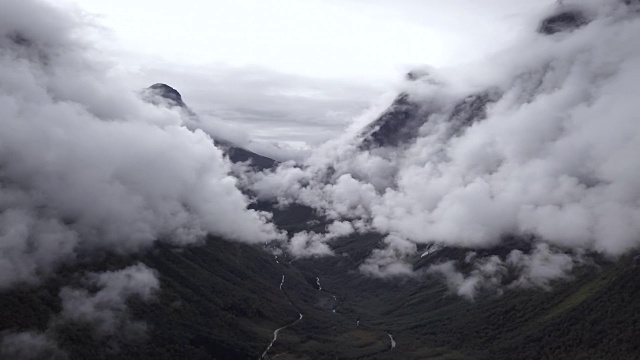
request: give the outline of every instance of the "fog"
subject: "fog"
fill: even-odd
[[[201,131],[187,129],[179,112],[145,103],[138,95],[138,89],[128,88],[128,83],[111,72],[110,64],[100,61],[96,53],[82,36],[86,26],[79,15],[32,1],[10,1],[4,5],[0,20],[0,135],[0,244],[0,288],[24,281],[33,283],[62,263],[68,263],[95,251],[104,251],[124,254],[141,251],[159,240],[181,245],[201,242],[207,233],[232,239],[256,244],[282,236],[268,221],[269,214],[247,210],[248,200],[236,187],[236,179],[229,175],[230,165],[209,135]]]
[[[398,145],[369,148],[362,145],[367,136],[364,126],[375,120],[390,102],[382,103],[356,121],[342,137],[330,141],[313,152],[303,167],[282,166],[277,171],[255,175],[253,187],[260,197],[307,204],[332,219],[364,222],[364,228],[392,236],[386,238],[387,250],[374,250],[364,269],[368,273],[406,273],[401,261],[415,251],[409,244],[431,243],[474,249],[498,245],[507,236],[524,236],[541,243],[531,258],[517,254],[498,261],[518,263],[524,284],[547,288],[547,278],[562,278],[575,260],[563,258],[566,251],[593,251],[609,256],[617,256],[636,248],[640,242],[640,190],[637,167],[632,166],[640,148],[640,108],[635,98],[640,82],[640,21],[635,3],[592,1],[568,1],[549,7],[540,20],[512,46],[476,63],[450,68],[423,67],[414,81],[407,81],[403,90],[425,120],[411,139]],[[542,19],[564,11],[577,12],[581,22],[573,28],[550,35],[539,29]],[[448,281],[470,289],[480,286],[476,278],[460,278],[442,265],[433,271],[453,274]],[[483,116],[462,105],[479,98],[487,99]],[[479,258],[478,271],[495,280],[494,271],[482,270],[489,260]],[[551,252],[541,271],[537,259],[544,252]]]

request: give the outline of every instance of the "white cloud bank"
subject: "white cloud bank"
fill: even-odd
[[[637,4],[613,0],[566,1],[548,12],[579,9],[590,22],[576,30],[544,35],[531,30],[518,44],[478,64],[452,69],[427,69],[430,76],[407,84],[406,90],[412,101],[420,104],[421,116],[428,120],[415,133],[416,139],[398,147],[363,150],[355,133],[380,113],[378,109],[358,120],[343,137],[329,142],[312,154],[301,169],[284,164],[276,172],[256,175],[253,187],[262,198],[277,198],[284,202],[295,201],[312,206],[334,219],[363,221],[373,230],[402,239],[385,250],[375,250],[366,269],[376,272],[390,264],[386,255],[405,248],[404,243],[435,243],[473,248],[497,245],[506,235],[533,235],[550,244],[564,248],[595,251],[615,256],[640,246],[640,168],[636,165],[640,147],[640,103],[636,100],[640,89],[640,20]],[[456,105],[464,98],[490,90],[495,101],[487,105],[485,118],[463,127],[450,121]],[[545,281],[530,280],[545,288]],[[555,269],[565,270],[564,261]]]
[[[94,250],[128,253],[140,250],[159,240],[180,244],[195,243],[208,233],[250,243],[264,242],[282,236],[269,222],[268,214],[247,210],[248,199],[236,188],[236,179],[229,175],[230,165],[208,135],[201,131],[188,131],[177,112],[147,104],[123,81],[115,76],[109,65],[96,60],[99,54],[85,43],[80,36],[90,29],[76,13],[36,1],[10,0],[4,2],[0,14],[0,174],[0,289],[22,281],[35,281],[62,262],[67,262]]]

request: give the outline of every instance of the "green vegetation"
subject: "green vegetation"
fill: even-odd
[[[640,283],[629,257],[612,263],[600,259],[596,265],[584,265],[575,270],[573,280],[555,283],[552,290],[508,290],[501,296],[486,294],[471,302],[451,294],[445,285],[433,278],[380,280],[366,277],[356,270],[382,238],[369,233],[334,242],[336,257],[289,261],[281,256],[279,264],[263,247],[227,242],[213,237],[202,246],[179,249],[160,244],[149,253],[135,257],[104,256],[100,261],[93,260],[84,265],[66,268],[39,286],[24,286],[0,293],[0,331],[49,330],[60,346],[76,359],[257,359],[271,341],[273,330],[293,321],[302,313],[303,320],[282,331],[268,354],[269,358],[290,359],[634,359],[640,351]],[[58,293],[62,285],[77,282],[82,272],[118,269],[140,261],[158,271],[162,289],[154,301],[146,303],[134,298],[129,303],[132,319],[146,322],[148,328],[146,338],[129,339],[122,335],[99,338],[84,324],[51,322],[61,308]],[[417,260],[415,266],[424,266],[444,259],[461,259],[465,251],[445,249],[440,252]],[[392,333],[398,346],[391,350],[387,332]],[[323,291],[317,289],[316,276],[320,277]],[[286,278],[282,291],[278,288],[283,274]]]

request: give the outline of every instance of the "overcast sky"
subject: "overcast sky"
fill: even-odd
[[[391,82],[398,80],[408,68],[418,65],[445,67],[475,60],[506,46],[524,31],[530,31],[537,12],[551,4],[554,0],[297,0],[184,0],[179,2],[162,0],[65,0],[96,16],[92,21],[105,27],[96,44],[109,51],[110,57],[126,69],[135,73],[134,83],[168,82],[182,92],[186,102],[198,112],[211,114],[223,118],[231,113],[231,122],[250,137],[262,140],[314,145],[337,134],[360,112],[386,90],[392,90]],[[232,101],[224,89],[232,87],[236,96],[246,91],[245,101]],[[234,77],[227,74],[244,74],[249,69],[252,76]],[[258,78],[262,86],[255,87]]]

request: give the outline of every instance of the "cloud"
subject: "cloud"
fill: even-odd
[[[552,280],[568,278],[571,271],[576,263],[583,262],[578,253],[575,257],[561,252],[555,252],[546,244],[542,243],[537,245],[532,254],[527,255],[517,250],[512,251],[506,259],[507,264],[519,270],[521,276],[511,285],[518,287],[537,287],[549,290]]]
[[[100,337],[118,334],[127,338],[131,338],[143,335],[146,330],[146,325],[141,322],[132,321],[129,317],[127,305],[127,301],[134,296],[144,301],[150,301],[159,289],[160,283],[154,271],[143,264],[140,263],[117,271],[86,274],[84,282],[87,288],[63,287],[60,292],[60,297],[62,301],[62,310],[58,316],[57,322],[73,321],[91,325],[95,330],[95,334]],[[86,289],[91,287],[98,288],[95,292]]]
[[[109,342],[110,351],[118,351],[118,344],[123,341],[135,341],[146,336],[147,326],[145,322],[132,319],[128,305],[132,299],[149,303],[154,300],[160,288],[160,282],[155,271],[140,262],[136,264],[119,270],[98,273],[90,272],[84,274],[79,283],[73,286],[64,286],[60,289],[59,296],[61,304],[61,311],[50,318],[49,328],[45,332],[33,331],[20,332],[8,331],[1,334],[0,355],[3,359],[68,359],[67,353],[56,344],[55,337],[65,333],[64,326],[70,323],[88,325],[92,330],[92,336],[99,340]]]
[[[76,12],[35,1],[11,1],[5,4],[0,15],[0,133],[0,231],[0,287],[6,287],[22,281],[33,282],[55,269],[60,263],[71,262],[94,251],[107,251],[123,254],[139,251],[160,240],[179,245],[197,243],[208,233],[234,240],[256,243],[283,237],[269,221],[270,214],[247,210],[249,200],[237,189],[230,165],[208,135],[201,130],[187,130],[178,111],[154,106],[143,101],[109,64],[96,60],[98,55],[82,37],[88,26]]]
[[[7,359],[26,360],[50,359],[53,360],[64,360],[68,359],[68,355],[58,347],[56,343],[44,333],[29,331],[24,332],[11,332],[2,334],[2,339],[0,343],[0,356]]]
[[[291,254],[297,257],[307,257],[320,256],[333,255],[331,248],[325,243],[329,240],[322,234],[318,234],[313,232],[301,231],[293,235],[287,244],[288,250]]]
[[[575,265],[583,262],[583,251],[593,251],[615,257],[640,247],[640,171],[634,165],[640,148],[640,107],[634,97],[640,90],[640,21],[636,4],[610,0],[582,1],[567,1],[547,9],[512,46],[474,64],[439,69],[427,66],[420,70],[423,76],[409,78],[401,91],[417,107],[413,110],[391,105],[389,120],[397,122],[383,130],[374,122],[391,102],[388,98],[355,121],[346,134],[321,145],[300,167],[284,165],[275,171],[253,175],[247,182],[261,198],[277,199],[283,204],[297,202],[310,206],[331,219],[362,224],[361,228],[387,235],[384,248],[374,250],[359,270],[372,276],[415,275],[408,260],[418,244],[434,244],[472,249],[492,248],[508,236],[541,239],[530,254],[513,251],[507,258],[489,257],[473,260],[471,272],[459,272],[453,262],[434,265],[427,272],[441,276],[455,293],[472,300],[481,291],[500,293],[503,289],[529,287],[549,289],[556,280],[567,279]],[[551,34],[537,32],[544,17],[564,11],[579,12],[586,23]],[[393,132],[396,125],[406,121],[414,128],[395,146],[360,146],[373,131]],[[504,285],[506,274],[516,274],[517,280]]]
[[[397,276],[410,276],[414,275],[413,267],[406,259],[417,252],[417,247],[415,243],[395,235],[389,235],[383,241],[386,246],[384,249],[374,249],[371,254],[359,268],[362,273],[372,276],[383,278]]]
[[[150,64],[139,71],[140,87],[160,80],[180,90],[185,101],[220,137],[256,152],[280,160],[301,160],[308,155],[308,149],[340,134],[353,118],[369,106],[370,102],[382,93],[381,86],[362,81],[322,79],[289,74],[255,66],[234,67],[222,64],[211,66],[187,66],[161,62]]]
[[[333,237],[338,237],[347,236],[355,232],[354,226],[350,222],[344,221],[335,221],[327,227],[328,234],[332,234]]]
[[[640,147],[640,123],[636,120],[639,109],[634,97],[640,83],[640,44],[636,35],[640,28],[640,19],[635,11],[622,2],[593,0],[586,2],[566,2],[561,6],[586,12],[591,22],[578,29],[547,35],[537,33],[535,26],[513,46],[484,61],[451,69],[428,69],[429,78],[406,82],[405,92],[421,109],[410,121],[421,122],[413,137],[398,146],[366,149],[358,145],[363,139],[352,134],[326,143],[311,155],[300,168],[285,166],[274,172],[255,176],[253,185],[260,197],[280,198],[284,202],[296,201],[311,206],[336,219],[360,219],[368,222],[373,229],[384,234],[393,233],[415,243],[436,243],[474,248],[495,246],[506,235],[536,234],[552,245],[618,255],[640,246],[640,188],[636,180],[640,174],[632,165]],[[465,103],[487,92],[495,94],[485,99],[483,116]],[[367,114],[370,122],[377,117]]]
[[[472,270],[465,273],[457,269],[457,262],[452,260],[429,266],[425,273],[441,276],[453,292],[472,301],[481,291],[501,295],[506,288],[537,288],[545,290],[551,290],[551,285],[553,281],[567,280],[571,278],[570,274],[575,265],[582,262],[581,256],[577,254],[568,254],[561,251],[555,250],[545,243],[537,243],[530,253],[524,253],[519,250],[513,250],[504,259],[497,256],[478,258],[475,252],[469,252],[464,262],[472,265]]]
[[[449,288],[457,294],[470,300],[474,299],[479,288],[482,284],[483,279],[478,272],[467,277],[456,269],[454,261],[448,261],[440,264],[433,265],[428,269],[427,273],[438,274],[442,276]],[[495,277],[491,277],[490,279],[495,279]],[[496,274],[490,274],[493,276]]]
[[[335,239],[348,236],[356,231],[352,223],[345,221],[335,221],[327,226],[325,233],[318,233],[311,231],[302,231],[294,234],[285,245],[288,250],[293,256],[300,257],[307,257],[335,255],[327,243]]]

